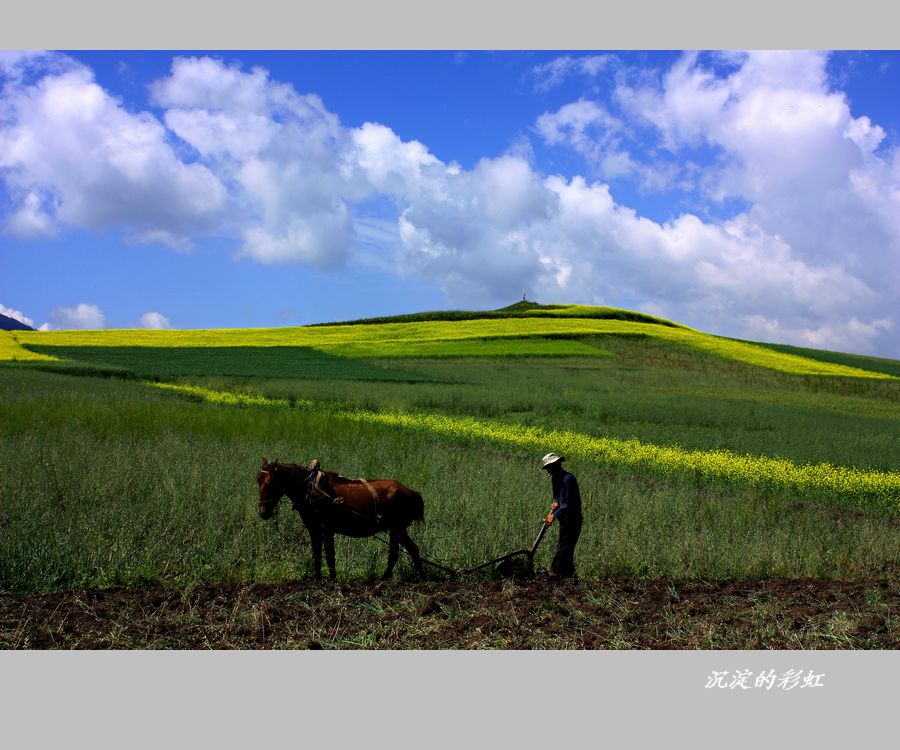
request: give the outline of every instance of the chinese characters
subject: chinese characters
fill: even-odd
[[[779,675],[772,669],[758,673],[755,677],[751,670],[741,669],[734,672],[724,671],[713,671],[707,678],[705,689],[720,689],[739,690],[762,689],[768,690],[777,689],[786,691],[797,689],[823,687],[824,674],[816,674],[810,669],[804,674],[803,670],[790,669]]]

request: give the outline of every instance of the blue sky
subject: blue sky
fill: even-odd
[[[0,52],[0,312],[49,328],[281,326],[445,308],[491,309],[527,296],[534,301],[612,305],[658,314],[713,333],[900,358],[900,141],[900,52],[676,52],[611,51],[389,52]]]

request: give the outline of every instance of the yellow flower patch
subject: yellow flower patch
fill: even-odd
[[[463,417],[424,413],[399,413],[335,407],[308,401],[294,402],[294,407],[355,421],[426,432],[460,441],[498,443],[541,453],[551,449],[569,456],[603,465],[636,467],[654,473],[722,482],[741,487],[788,490],[800,494],[808,492],[824,493],[842,501],[876,502],[896,507],[900,494],[900,473],[864,470],[828,464],[797,464],[788,460],[722,451],[687,450],[676,446],[659,446],[638,441],[593,436],[565,430],[552,430]],[[187,394],[208,402],[234,406],[257,406],[288,408],[292,405],[287,400],[237,394],[187,385],[148,383],[153,386]]]

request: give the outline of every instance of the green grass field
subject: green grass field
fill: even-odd
[[[847,580],[898,575],[900,499],[900,382],[883,360],[813,357],[718,338],[669,324],[619,318],[571,317],[580,309],[559,306],[529,317],[371,322],[301,329],[228,331],[117,331],[0,333],[0,590],[15,593],[153,583],[180,586],[219,581],[271,581],[310,576],[309,551],[299,519],[284,511],[278,528],[257,518],[255,475],[261,456],[305,463],[314,458],[347,476],[394,477],[421,491],[426,502],[426,523],[411,530],[427,556],[454,567],[468,566],[530,544],[549,505],[549,481],[537,468],[542,453],[563,451],[583,490],[586,520],[577,555],[581,577],[658,577],[720,579],[813,576]],[[337,538],[338,575],[346,580],[371,578],[383,570],[387,548],[378,541]],[[549,564],[552,541],[539,550],[538,566]]]

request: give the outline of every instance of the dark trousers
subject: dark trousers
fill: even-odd
[[[562,576],[571,576],[575,575],[574,555],[575,547],[581,532],[583,518],[579,516],[569,517],[565,514],[560,514],[557,518],[559,525],[559,536],[551,566],[551,573]]]

